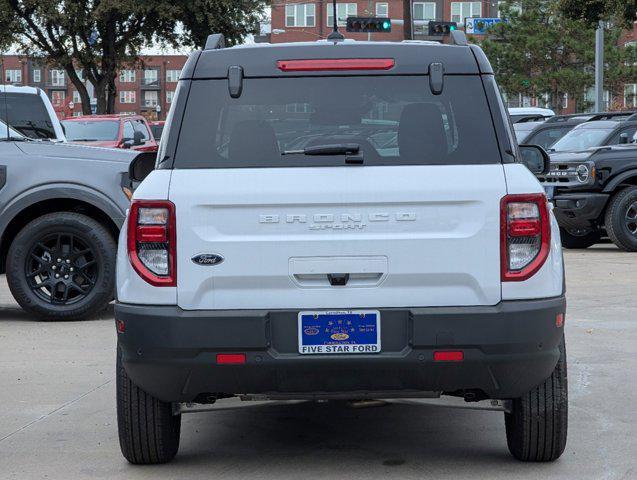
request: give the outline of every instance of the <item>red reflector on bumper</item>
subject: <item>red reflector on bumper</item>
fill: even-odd
[[[116,328],[118,333],[124,333],[125,331],[125,323],[121,320],[116,320]]]
[[[223,365],[222,364],[228,365],[235,364],[233,365],[242,364],[246,363],[246,354],[217,354],[217,364]]]
[[[558,314],[557,314],[555,323],[557,328],[561,328],[564,324],[564,314],[562,313]]]
[[[464,360],[464,355],[462,351],[435,351],[434,354],[434,361],[440,361],[459,362]]]

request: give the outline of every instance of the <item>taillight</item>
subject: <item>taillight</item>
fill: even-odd
[[[131,203],[128,225],[128,253],[131,264],[140,277],[150,284],[156,286],[176,286],[176,246],[175,205],[169,201],[157,201],[135,200]]]
[[[502,281],[523,281],[534,275],[542,266],[548,257],[550,249],[550,226],[548,204],[544,194],[523,194],[521,195],[506,195],[501,202],[501,275]]]

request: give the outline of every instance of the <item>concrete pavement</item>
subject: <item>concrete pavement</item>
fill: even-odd
[[[568,287],[567,344],[569,367],[570,405],[569,443],[563,458],[550,465],[519,464],[507,452],[502,413],[400,405],[355,410],[332,404],[302,404],[185,415],[179,456],[172,464],[156,467],[133,467],[124,462],[118,447],[114,395],[115,333],[110,311],[91,321],[54,323],[36,321],[20,310],[10,296],[3,277],[0,283],[0,479],[213,479],[308,479],[319,478],[374,479],[570,479],[637,479],[637,278],[637,254],[623,253],[611,246],[602,245],[582,252],[566,251]]]

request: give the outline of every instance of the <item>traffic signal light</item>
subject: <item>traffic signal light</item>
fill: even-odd
[[[375,33],[373,32],[386,33],[391,32],[391,19],[387,18],[369,17],[348,17],[346,31],[349,32],[356,32]]]
[[[429,36],[439,36],[450,35],[451,32],[457,29],[457,22],[449,22],[429,21]]]

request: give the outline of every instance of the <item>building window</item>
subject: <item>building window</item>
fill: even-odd
[[[40,83],[41,81],[41,70],[39,69],[34,69],[32,74],[33,76],[33,82],[36,83]]]
[[[348,17],[357,15],[357,3],[338,3],[337,6],[338,26],[346,26]],[[327,26],[333,26],[334,19],[333,16],[333,6],[330,2],[327,6]]]
[[[84,73],[82,69],[77,69],[79,70],[75,70],[75,74],[76,74],[80,81],[84,81]]]
[[[465,18],[470,17],[480,17],[482,14],[482,2],[451,2],[451,21],[456,22],[459,24],[464,24]]]
[[[628,108],[633,108],[637,107],[637,84],[626,84],[624,87],[624,106]]]
[[[428,21],[436,19],[436,4],[433,2],[414,2],[413,7],[413,19],[419,21]]]
[[[77,104],[81,103],[81,98],[79,92],[80,91],[74,90],[72,96],[72,101]]]
[[[166,81],[172,83],[177,82],[179,79],[179,75],[180,77],[181,70],[172,69],[166,71]]]
[[[158,70],[156,69],[147,69],[145,70],[144,71],[144,85],[157,85],[158,83]]]
[[[65,84],[65,74],[64,70],[54,69],[50,71],[50,82],[51,86],[64,86]]]
[[[376,5],[376,17],[389,17],[389,4],[385,2],[377,2]]]
[[[120,91],[120,103],[125,104],[129,104],[136,103],[136,92],[134,91]]]
[[[175,91],[166,91],[166,102],[167,104],[171,104],[173,102]]]
[[[136,74],[135,70],[123,70],[120,72],[119,79],[120,83],[134,83],[136,80]]]
[[[17,83],[21,83],[22,81],[22,71],[19,69],[9,69],[5,70],[5,79],[6,83],[12,84]]]
[[[285,23],[286,27],[314,27],[316,18],[315,11],[315,4],[311,3],[306,4],[286,5],[285,10]]]
[[[74,117],[78,117],[83,116],[83,112],[79,111],[80,112],[72,112],[72,116]]]
[[[156,91],[146,91],[144,97],[144,106],[149,107],[154,107],[158,105],[158,92]]]
[[[51,101],[54,106],[61,106],[64,102],[66,96],[66,92],[61,90],[51,91]]]

